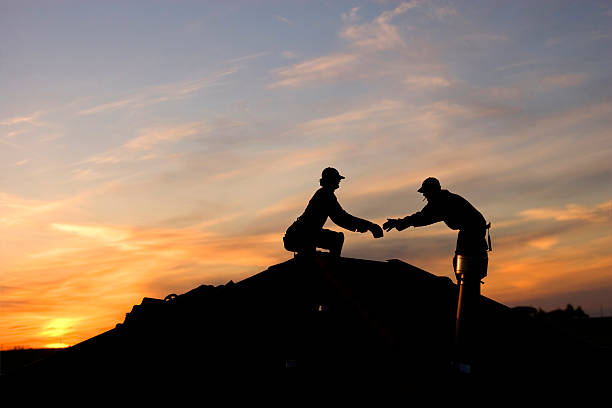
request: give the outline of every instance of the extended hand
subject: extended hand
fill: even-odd
[[[383,224],[383,228],[388,232],[394,228],[396,228],[400,220],[398,219],[389,219]]]
[[[383,231],[381,227],[378,224],[372,223],[370,230],[371,231],[374,238],[379,238],[383,237]]]

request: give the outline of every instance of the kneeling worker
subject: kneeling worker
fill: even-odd
[[[352,216],[341,207],[334,193],[339,187],[340,181],[345,178],[334,168],[329,167],[323,170],[320,182],[321,188],[313,195],[304,212],[287,230],[283,239],[285,249],[299,254],[314,255],[316,248],[328,249],[332,255],[340,256],[344,240],[344,234],[323,228],[328,217],[339,226],[350,231],[366,232],[370,230],[375,238],[383,237],[383,231],[380,226],[372,222]]]

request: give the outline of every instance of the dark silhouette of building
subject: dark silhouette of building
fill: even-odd
[[[290,377],[295,369],[327,375],[343,373],[336,381],[350,374],[365,380],[391,374],[407,388],[413,379],[434,378],[438,381],[456,376],[451,367],[458,288],[449,278],[436,276],[398,260],[384,262],[346,258],[317,253],[311,265],[291,259],[241,281],[218,286],[203,285],[181,295],[170,295],[163,299],[145,298],[127,314],[124,322],[104,333],[64,350],[8,376],[4,380],[27,381],[38,378],[88,379],[127,378],[127,383],[149,379],[163,380],[217,378],[224,372],[233,378],[241,373],[261,373],[271,370],[283,370]],[[608,368],[611,361],[609,350],[590,347],[582,342],[564,335],[488,298],[479,296],[478,352],[473,361],[472,376],[479,378],[517,377],[525,380]]]
[[[341,227],[350,231],[366,232],[370,230],[375,238],[379,238],[383,236],[382,228],[378,225],[365,219],[358,218],[346,212],[339,203],[334,193],[339,187],[340,181],[345,178],[334,168],[328,167],[323,170],[320,182],[321,188],[315,192],[302,215],[288,228],[283,239],[286,250],[302,254],[314,255],[316,248],[328,249],[332,255],[340,255],[344,241],[344,233],[325,229],[323,227],[328,218]]]

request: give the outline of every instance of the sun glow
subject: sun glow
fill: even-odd
[[[57,318],[53,319],[46,324],[40,334],[45,337],[56,338],[66,335],[68,333],[70,333],[79,319],[69,318]]]
[[[45,348],[53,348],[51,349],[60,348],[65,348],[70,347],[70,345],[65,343],[51,343],[45,345]]]

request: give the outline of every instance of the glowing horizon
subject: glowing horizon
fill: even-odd
[[[219,3],[110,3],[66,1],[59,4],[6,4],[0,17],[1,50],[0,86],[5,96],[0,102],[0,232],[5,237],[0,248],[0,342],[2,348],[70,346],[114,327],[144,296],[161,298],[206,284],[221,284],[242,279],[293,256],[282,248],[282,235],[289,224],[300,215],[316,188],[322,168],[333,165],[346,177],[336,194],[348,212],[381,224],[388,218],[409,215],[425,205],[416,190],[424,178],[435,175],[444,187],[469,199],[492,224],[493,249],[483,294],[509,306],[530,305],[550,310],[571,303],[593,316],[612,315],[612,98],[612,53],[612,5],[592,0],[566,5],[520,1],[493,5],[489,2],[398,1],[253,3],[239,0]],[[347,231],[343,256],[380,260],[397,258],[435,274],[453,278],[451,260],[457,235],[442,224],[387,234],[380,240]]]

